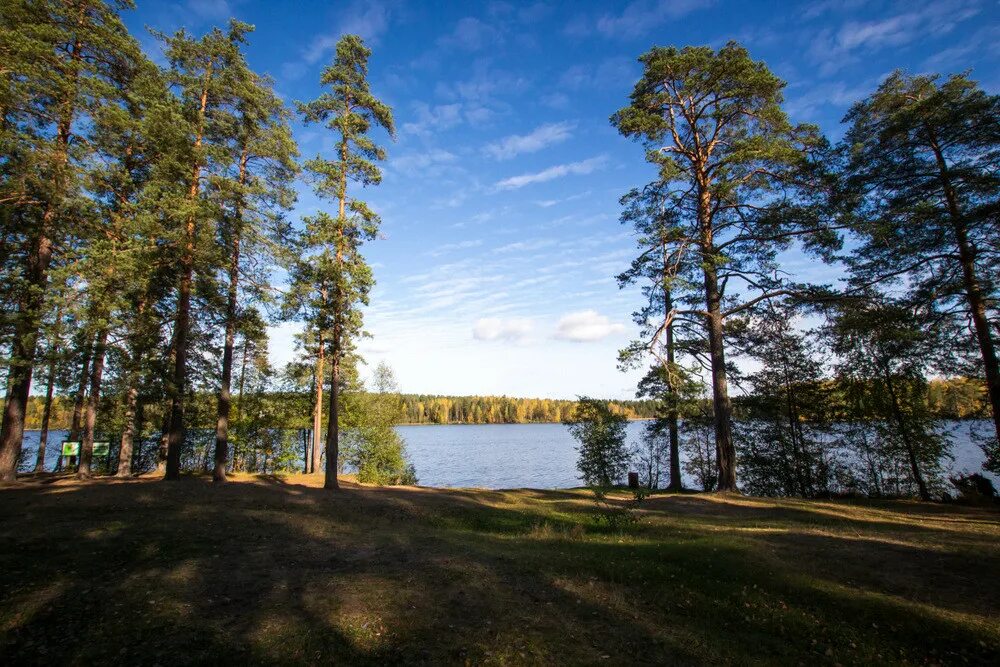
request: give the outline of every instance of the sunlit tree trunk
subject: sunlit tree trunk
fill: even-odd
[[[93,364],[91,371],[90,389],[87,402],[84,423],[84,431],[80,451],[80,460],[78,468],[78,477],[87,478],[91,476],[91,470],[94,436],[97,414],[99,407],[100,395],[106,350],[107,340],[109,333],[108,327],[104,326],[99,333],[95,348]]]
[[[185,437],[185,427],[184,420],[191,307],[191,293],[193,284],[196,223],[196,213],[189,214],[185,227],[185,245],[181,259],[181,274],[178,295],[174,337],[174,366],[169,428],[167,436],[167,455],[165,479],[172,480],[179,479],[181,450]],[[212,77],[212,63],[207,66],[201,93],[197,128],[194,145],[195,155],[188,195],[189,206],[195,207],[199,194],[202,165],[201,149],[203,140],[204,123],[208,100],[209,84]]]
[[[323,388],[325,377],[324,363],[325,359],[325,343],[322,331],[318,331],[318,344],[315,374],[315,400],[313,412],[312,456],[310,473],[315,473],[320,469],[322,454],[322,437]]]
[[[45,456],[47,447],[50,420],[54,389],[56,369],[56,361],[54,357],[49,360],[48,374],[46,380],[46,392],[41,423],[41,428],[39,436],[39,441],[34,472],[39,473],[44,471]]]
[[[228,431],[231,406],[231,387],[233,364],[233,355],[236,329],[237,301],[238,297],[242,207],[239,202],[240,194],[233,214],[232,245],[229,272],[229,281],[226,310],[226,325],[221,384],[219,393],[213,480],[217,482],[226,482],[226,471],[228,452]],[[241,189],[246,182],[247,164],[249,153],[245,145],[240,158],[238,183]]]

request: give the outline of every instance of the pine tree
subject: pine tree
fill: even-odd
[[[171,402],[166,437],[166,479],[179,479],[181,465],[181,449],[185,440],[185,400],[189,386],[188,363],[192,341],[192,296],[196,267],[206,276],[215,259],[215,227],[221,217],[216,201],[203,195],[202,183],[207,177],[223,173],[234,161],[232,136],[235,126],[233,108],[234,99],[245,80],[239,48],[252,26],[232,20],[227,33],[215,28],[200,39],[193,39],[183,29],[171,37],[161,36],[167,47],[171,81],[181,99],[184,117],[190,136],[186,200],[178,208],[179,234],[176,240],[179,269],[174,330],[172,342],[173,368],[170,386]]]
[[[373,281],[370,269],[361,253],[361,244],[377,235],[379,216],[362,201],[348,194],[349,184],[376,185],[381,181],[381,173],[375,162],[385,160],[385,151],[368,136],[374,125],[380,127],[394,138],[394,124],[391,109],[371,94],[367,77],[370,52],[358,35],[346,35],[338,41],[333,63],[324,69],[320,83],[331,88],[314,101],[298,105],[306,123],[322,123],[338,136],[335,159],[318,156],[306,163],[305,169],[318,196],[337,201],[337,216],[322,212],[307,219],[303,242],[312,253],[297,266],[293,279],[309,312],[307,316],[312,327],[321,334],[328,347],[328,358],[331,368],[329,425],[327,431],[325,488],[338,488],[339,434],[339,403],[342,363],[362,329],[361,305],[367,304]]]
[[[824,384],[823,367],[812,339],[795,330],[796,310],[787,304],[775,303],[752,319],[741,333],[739,343],[747,357],[759,363],[759,368],[745,378],[752,391],[743,402],[747,414],[739,426],[738,450],[742,453],[740,466],[745,487],[753,495],[813,497],[831,491],[833,455],[823,446],[830,429],[832,402],[828,385]]]
[[[4,6],[3,33],[6,59],[16,74],[3,96],[4,144],[12,137],[20,146],[4,169],[15,169],[0,196],[6,210],[1,218],[13,221],[20,250],[17,269],[7,277],[16,279],[18,297],[14,320],[10,374],[0,437],[0,480],[14,479],[23,436],[25,411],[29,394],[39,334],[49,287],[49,270],[58,247],[65,247],[78,211],[87,204],[79,199],[81,165],[86,160],[90,144],[77,133],[86,133],[92,125],[80,120],[116,92],[107,83],[109,69],[138,52],[138,46],[121,22],[117,9],[131,7],[131,2],[109,3],[97,0],[52,0],[37,2],[11,1]]]
[[[631,96],[631,104],[614,115],[611,120],[623,135],[644,141],[648,159],[657,166],[667,214],[675,216],[684,231],[672,243],[701,267],[703,307],[678,310],[680,314],[697,316],[702,320],[709,346],[720,491],[736,491],[736,469],[725,353],[725,321],[762,301],[789,293],[790,287],[776,273],[776,255],[797,240],[834,242],[832,230],[818,221],[814,206],[804,206],[806,195],[821,192],[826,183],[813,156],[826,147],[815,126],[791,126],[781,106],[784,83],[734,42],[716,51],[707,47],[655,47],[640,58],[645,70]]]
[[[862,423],[866,428],[860,437],[883,443],[880,454],[905,462],[913,486],[922,499],[929,500],[932,479],[938,471],[941,457],[947,454],[949,444],[937,420],[928,408],[926,371],[940,332],[926,323],[939,319],[934,311],[869,293],[866,297],[845,300],[833,307],[827,332],[832,350],[840,360],[837,366],[838,379],[848,396],[847,405],[854,407],[847,421]]]
[[[621,217],[622,223],[630,223],[634,228],[640,253],[617,279],[621,288],[640,282],[647,303],[632,316],[640,328],[640,338],[619,352],[619,363],[622,368],[636,367],[650,354],[657,360],[658,366],[651,369],[640,383],[637,397],[660,399],[663,411],[647,430],[646,439],[650,451],[656,451],[658,442],[665,431],[669,441],[669,490],[678,491],[682,489],[679,423],[684,404],[691,399],[691,374],[677,362],[678,353],[702,357],[696,332],[690,332],[699,325],[679,313],[673,294],[684,289],[690,290],[695,267],[679,242],[685,231],[678,223],[676,214],[665,199],[659,183],[654,183],[641,190],[633,190],[621,199],[625,208]],[[678,333],[684,338],[678,341]]]
[[[997,350],[997,267],[1000,263],[1000,232],[995,221],[1000,200],[1000,96],[987,94],[966,77],[910,76],[898,71],[886,79],[872,95],[854,106],[844,120],[851,124],[843,145],[849,156],[845,191],[856,197],[854,228],[862,242],[850,261],[855,290],[878,284],[886,290],[905,289],[909,301],[926,304],[942,313],[951,311],[956,323],[955,336],[978,350],[980,371],[985,378],[996,434],[994,448],[1000,457],[1000,362]],[[972,330],[972,340],[963,330]],[[954,370],[954,358],[947,363]]]
[[[228,180],[225,196],[228,200],[221,228],[222,244],[227,250],[228,264],[224,281],[227,286],[224,317],[225,332],[217,415],[214,482],[225,481],[229,445],[228,439],[234,342],[239,318],[238,301],[241,290],[240,276],[255,271],[259,273],[269,271],[289,236],[282,213],[290,207],[295,198],[290,186],[296,172],[294,160],[298,152],[288,125],[288,112],[274,92],[272,82],[253,73],[241,58],[229,66],[240,70],[241,85],[234,93],[237,115],[236,146],[239,154],[235,175]],[[267,301],[266,290],[254,290],[253,297],[258,302]],[[266,284],[268,276],[264,275],[261,282]]]

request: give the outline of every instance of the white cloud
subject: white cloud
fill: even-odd
[[[809,56],[820,65],[820,74],[825,76],[833,73],[847,65],[859,62],[863,53],[890,47],[901,47],[932,35],[941,35],[950,32],[957,24],[978,14],[980,9],[967,0],[953,0],[935,3],[907,12],[868,21],[848,21],[837,29],[827,28],[810,37]]]
[[[473,326],[473,338],[482,341],[492,341],[523,342],[533,329],[532,320],[525,318],[479,318]]]
[[[564,72],[559,79],[559,85],[565,88],[577,90],[626,86],[630,86],[639,77],[640,65],[633,59],[620,56],[614,56],[604,60],[595,66],[574,65]]]
[[[476,239],[474,240],[468,240],[455,243],[450,243],[441,245],[426,253],[432,256],[439,256],[457,250],[468,249],[478,247],[482,245],[482,240]]]
[[[543,208],[548,208],[559,204],[577,200],[587,197],[591,195],[591,191],[588,190],[583,192],[557,199],[537,200],[533,203]]]
[[[431,106],[422,102],[414,104],[416,120],[411,122],[407,122],[402,125],[402,131],[423,136],[458,125],[462,120],[461,112],[462,108],[459,103]]]
[[[521,252],[528,252],[538,250],[556,245],[556,240],[552,239],[542,239],[531,240],[511,243],[494,249],[494,252],[498,253]]]
[[[539,172],[523,174],[505,179],[498,182],[495,187],[499,190],[509,190],[518,189],[530,184],[545,182],[568,175],[586,175],[600,168],[606,161],[605,156],[598,156],[586,160],[554,166]]]
[[[567,24],[566,33],[576,36],[584,36],[595,31],[607,37],[631,38],[640,36],[671,19],[677,19],[694,11],[714,5],[714,0],[635,0],[626,5],[620,14],[605,14],[592,21],[582,16]]]
[[[501,35],[499,30],[473,17],[464,17],[457,22],[453,31],[438,40],[439,46],[453,47],[469,51],[476,51],[501,40]]]
[[[310,65],[317,63],[335,48],[337,42],[344,34],[357,34],[370,43],[376,43],[388,27],[390,15],[389,7],[383,2],[369,0],[364,2],[356,1],[350,4],[343,13],[335,29],[330,32],[315,37],[303,53],[303,60]]]
[[[624,331],[624,325],[610,322],[609,318],[599,314],[594,310],[585,310],[564,315],[559,321],[554,337],[558,339],[579,342],[591,342],[601,340],[613,334]]]
[[[574,124],[567,122],[562,122],[541,125],[527,135],[511,135],[484,147],[484,153],[498,160],[504,160],[512,158],[520,154],[536,152],[546,147],[570,139]]]
[[[409,175],[420,173],[427,174],[427,170],[433,166],[452,163],[457,160],[457,156],[446,150],[436,148],[420,153],[416,153],[400,156],[391,160],[391,166],[399,172]]]
[[[234,12],[232,8],[227,0],[189,0],[186,4],[188,11],[192,12],[201,18],[212,20],[224,20],[233,16]]]

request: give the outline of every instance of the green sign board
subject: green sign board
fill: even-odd
[[[93,457],[108,457],[110,452],[110,442],[101,442],[95,441],[93,444]]]
[[[64,441],[62,445],[62,456],[78,456],[80,447],[80,441]]]

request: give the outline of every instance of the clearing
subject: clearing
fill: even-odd
[[[340,492],[324,492],[319,475],[240,478],[220,487],[197,475],[171,484],[148,478],[120,481],[46,477],[0,488],[0,661],[5,662],[170,664],[215,662],[482,663],[805,663],[1000,663],[1000,512],[994,509],[895,501],[799,501],[712,495],[654,495],[640,505],[641,524],[623,534],[600,528],[587,491],[502,491],[367,487],[347,482]]]

